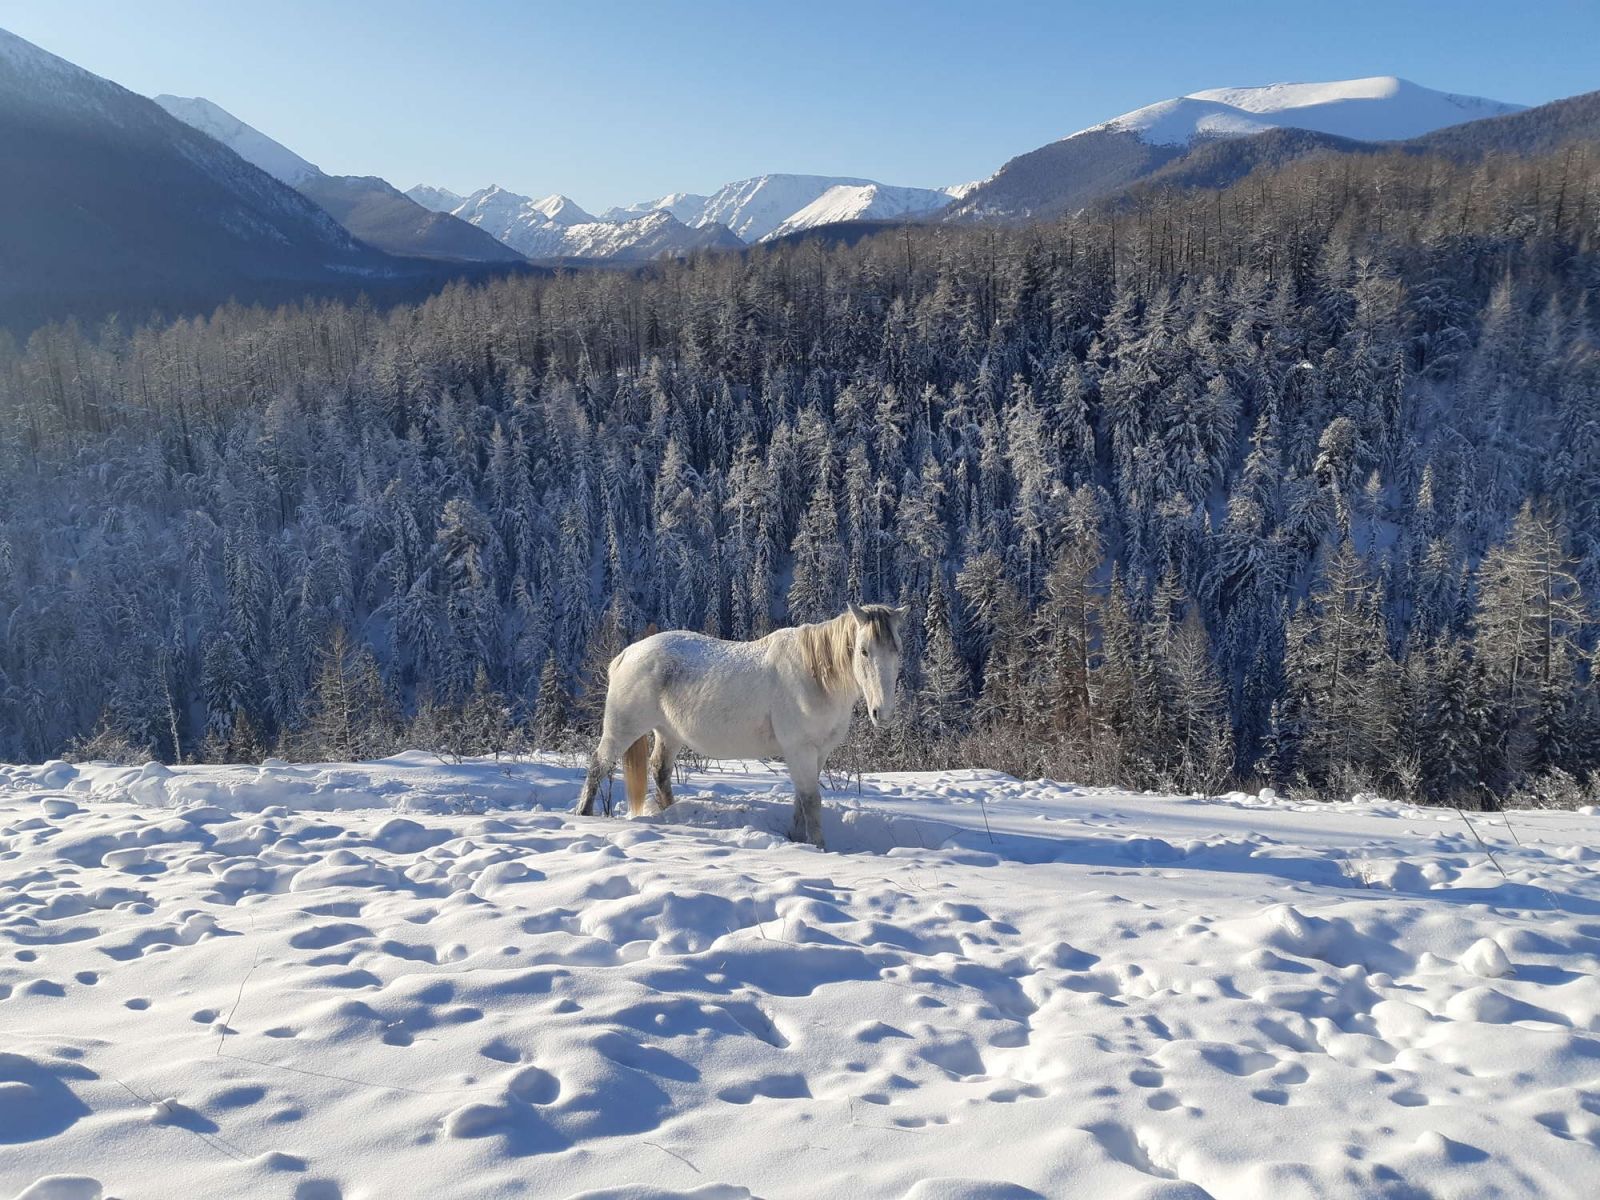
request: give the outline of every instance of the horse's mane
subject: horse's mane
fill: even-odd
[[[843,689],[851,679],[851,657],[854,650],[854,633],[863,622],[870,629],[870,640],[898,647],[894,629],[894,609],[888,605],[862,605],[858,610],[865,621],[859,623],[849,610],[826,622],[794,627],[804,667],[825,692],[830,694]]]

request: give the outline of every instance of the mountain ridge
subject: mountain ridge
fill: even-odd
[[[449,214],[428,209],[377,176],[333,176],[208,99],[164,94],[152,99],[170,115],[212,138],[318,204],[360,240],[390,254],[450,260],[493,262],[518,261],[521,254]]]

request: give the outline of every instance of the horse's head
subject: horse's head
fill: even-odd
[[[853,675],[863,697],[869,718],[876,725],[893,715],[901,662],[901,630],[909,612],[909,608],[883,605],[858,606],[851,602],[848,610],[855,623],[854,642],[851,657]]]

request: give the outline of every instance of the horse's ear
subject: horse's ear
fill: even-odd
[[[854,601],[848,601],[848,611],[858,625],[867,624],[867,618],[865,613]]]
[[[900,630],[904,625],[911,612],[910,605],[901,605],[891,609],[891,619],[896,630]]]

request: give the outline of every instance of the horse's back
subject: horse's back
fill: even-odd
[[[654,634],[628,646],[612,664],[611,680],[646,686],[658,694],[703,683],[726,684],[762,673],[763,657],[758,643],[729,641],[686,630],[671,630]]]
[[[678,741],[716,758],[775,754],[770,713],[775,695],[775,678],[762,643],[727,641],[688,631],[664,631],[630,645],[614,662],[611,685],[618,708],[629,710]]]

